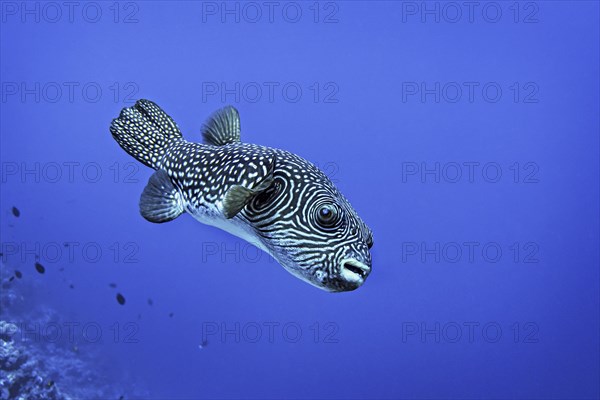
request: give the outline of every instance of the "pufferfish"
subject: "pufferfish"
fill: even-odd
[[[187,212],[200,222],[217,227],[243,239],[269,254],[291,274],[321,289],[331,292],[351,291],[361,286],[370,274],[372,264],[370,250],[373,245],[373,233],[328,177],[313,164],[288,151],[240,142],[240,115],[234,107],[228,106],[213,113],[202,127],[203,144],[186,141],[174,120],[152,101],[139,99],[132,107],[124,108],[110,126],[111,135],[125,151],[142,163],[156,170],[150,178],[142,193],[139,203],[140,214],[147,220],[154,223],[168,222]]]

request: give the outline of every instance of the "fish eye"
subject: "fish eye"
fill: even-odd
[[[317,223],[323,228],[332,228],[336,226],[340,220],[340,214],[337,209],[334,205],[327,204],[320,206],[317,210]]]
[[[374,243],[373,244],[373,239],[371,235],[370,234],[367,238],[366,243],[368,247],[368,249],[371,249],[372,248]]]

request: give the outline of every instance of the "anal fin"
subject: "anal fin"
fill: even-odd
[[[143,217],[147,220],[154,223],[162,223],[170,221],[176,218],[184,212],[183,202],[179,192],[171,181],[166,171],[161,169],[155,172],[150,178],[148,183],[142,193],[139,204],[140,212]]]

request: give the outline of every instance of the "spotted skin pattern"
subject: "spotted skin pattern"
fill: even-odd
[[[238,112],[232,107],[227,107],[214,113],[203,127],[204,144],[185,141],[174,120],[154,103],[147,100],[139,100],[133,107],[125,108],[111,124],[111,133],[122,148],[136,159],[157,171],[142,194],[140,209],[144,217],[153,222],[165,222],[173,219],[185,211],[201,222],[218,227],[244,239],[271,255],[288,271],[299,278],[323,290],[334,292],[351,291],[361,286],[371,271],[372,232],[326,175],[311,163],[292,153],[278,149],[240,142],[240,126]]]

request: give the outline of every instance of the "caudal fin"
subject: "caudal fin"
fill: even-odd
[[[112,136],[124,150],[139,161],[148,166],[156,169],[166,150],[174,143],[184,139],[175,121],[152,101],[141,99],[136,102],[134,106],[122,109],[119,117],[113,120],[110,127]]]

